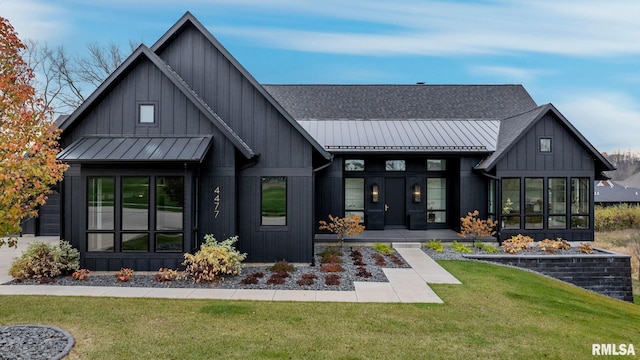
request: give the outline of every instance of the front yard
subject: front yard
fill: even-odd
[[[372,359],[402,358],[407,359],[439,358],[494,359],[584,358],[590,356],[592,343],[632,344],[640,351],[640,309],[635,305],[611,299],[550,279],[516,269],[465,261],[440,261],[441,265],[462,281],[463,285],[431,285],[446,304],[379,304],[267,302],[24,296],[0,296],[0,321],[2,325],[36,323],[58,326],[70,332],[77,340],[69,359],[100,359],[145,358],[163,359],[184,358],[194,359],[217,358],[323,359],[327,358]]]

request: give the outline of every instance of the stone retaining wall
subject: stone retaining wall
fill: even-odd
[[[546,275],[610,297],[626,301],[633,302],[633,296],[631,274],[630,256],[596,248],[597,253],[591,254],[561,255],[514,255],[504,254],[482,255],[464,255],[468,258],[489,261],[529,269]]]

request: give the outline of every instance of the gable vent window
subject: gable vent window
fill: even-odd
[[[552,143],[551,138],[540,138],[539,141],[539,151],[542,153],[550,153],[552,150]]]
[[[155,122],[155,105],[153,104],[140,104],[139,107],[139,123],[144,124],[154,124]]]

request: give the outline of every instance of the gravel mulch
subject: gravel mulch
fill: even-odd
[[[408,268],[409,266],[399,254],[395,253],[395,258],[398,263],[394,263],[394,258],[390,256],[384,256],[384,265],[378,264],[374,258],[379,253],[368,247],[345,246],[342,248],[341,265],[345,271],[332,273],[322,271],[320,263],[320,256],[316,255],[316,267],[308,264],[295,264],[295,270],[285,279],[283,284],[272,284],[269,280],[272,273],[267,266],[259,266],[247,265],[242,270],[241,275],[226,277],[222,282],[215,284],[196,284],[190,279],[163,282],[155,281],[152,273],[139,274],[135,273],[129,282],[118,282],[113,274],[105,275],[90,274],[85,280],[74,280],[69,276],[59,276],[46,285],[83,286],[153,287],[168,288],[208,288],[231,289],[267,289],[290,290],[317,290],[354,291],[354,281],[373,282],[389,282],[381,269],[386,268]],[[258,284],[242,284],[242,282],[249,274],[263,273],[263,277],[257,278]],[[355,265],[350,252],[357,249],[361,252],[363,265]],[[36,280],[14,280],[8,284],[18,284],[22,285],[39,284]],[[333,274],[339,277],[338,284],[327,285],[325,277]],[[315,277],[311,285],[302,285],[297,282],[304,277]],[[325,248],[318,246],[315,254],[321,253]]]
[[[73,337],[67,332],[56,327],[40,325],[15,325],[11,326],[0,326],[0,359],[14,360],[23,359],[28,359],[37,360],[41,359],[54,360],[61,359],[68,354],[74,343]]]

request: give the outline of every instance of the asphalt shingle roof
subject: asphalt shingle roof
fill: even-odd
[[[337,119],[393,119],[397,120],[408,119],[502,119],[534,108],[536,104],[522,85],[264,85],[264,88],[297,120],[312,119],[316,120]]]

